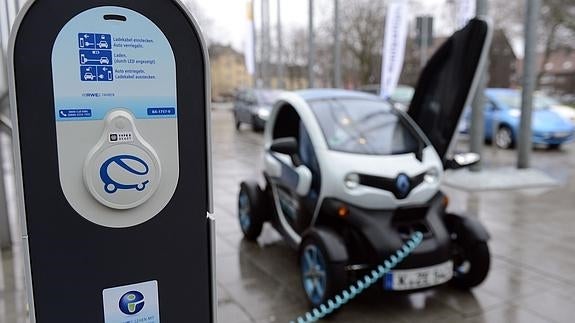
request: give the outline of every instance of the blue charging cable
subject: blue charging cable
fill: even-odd
[[[323,318],[332,313],[332,312],[356,297],[375,283],[411,253],[416,248],[421,244],[423,237],[422,232],[416,232],[396,253],[392,255],[373,271],[362,279],[351,285],[350,287],[326,302],[308,312],[304,315],[299,317],[297,321],[293,321],[290,323],[308,323],[315,322]]]

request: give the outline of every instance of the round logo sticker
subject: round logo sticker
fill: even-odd
[[[119,303],[119,308],[121,312],[127,315],[133,315],[137,314],[143,310],[145,303],[143,294],[137,291],[131,291],[121,296]]]

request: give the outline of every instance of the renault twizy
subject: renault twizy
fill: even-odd
[[[239,197],[239,221],[245,237],[253,241],[260,235],[263,223],[269,221],[288,243],[299,251],[302,284],[311,305],[319,305],[344,288],[355,278],[369,272],[403,244],[415,232],[423,232],[424,239],[419,247],[383,280],[380,287],[389,291],[408,291],[425,289],[449,282],[466,289],[477,286],[486,278],[490,265],[487,231],[476,219],[446,212],[448,198],[439,190],[444,169],[462,167],[478,161],[473,154],[451,155],[450,150],[462,112],[476,88],[478,71],[484,62],[490,38],[488,23],[476,18],[463,29],[455,33],[435,54],[424,69],[407,113],[393,108],[388,102],[370,94],[339,90],[309,90],[284,94],[275,105],[265,131],[265,186],[261,187],[257,182],[242,182]]]

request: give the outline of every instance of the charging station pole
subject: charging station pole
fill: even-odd
[[[15,164],[20,199],[23,238],[27,257],[31,322],[52,323],[102,322],[107,323],[216,322],[215,299],[211,178],[209,133],[210,125],[209,109],[210,91],[208,55],[198,25],[182,4],[175,0],[35,0],[27,3],[16,21],[9,47],[9,65],[14,136]]]

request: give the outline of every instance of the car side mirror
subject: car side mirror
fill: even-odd
[[[291,156],[298,153],[298,144],[296,138],[292,137],[285,137],[287,138],[283,138],[275,139],[272,143],[272,144],[270,148],[271,151]]]
[[[479,155],[475,153],[460,153],[462,154],[457,154],[453,156],[453,158],[446,161],[444,167],[446,169],[450,169],[454,170],[468,167],[477,164],[481,159]]]
[[[274,140],[270,148],[270,151],[287,155],[291,157],[293,162],[295,166],[299,166],[301,164],[298,155],[299,150],[298,149],[298,143],[296,137],[287,137],[283,138],[279,138]]]

